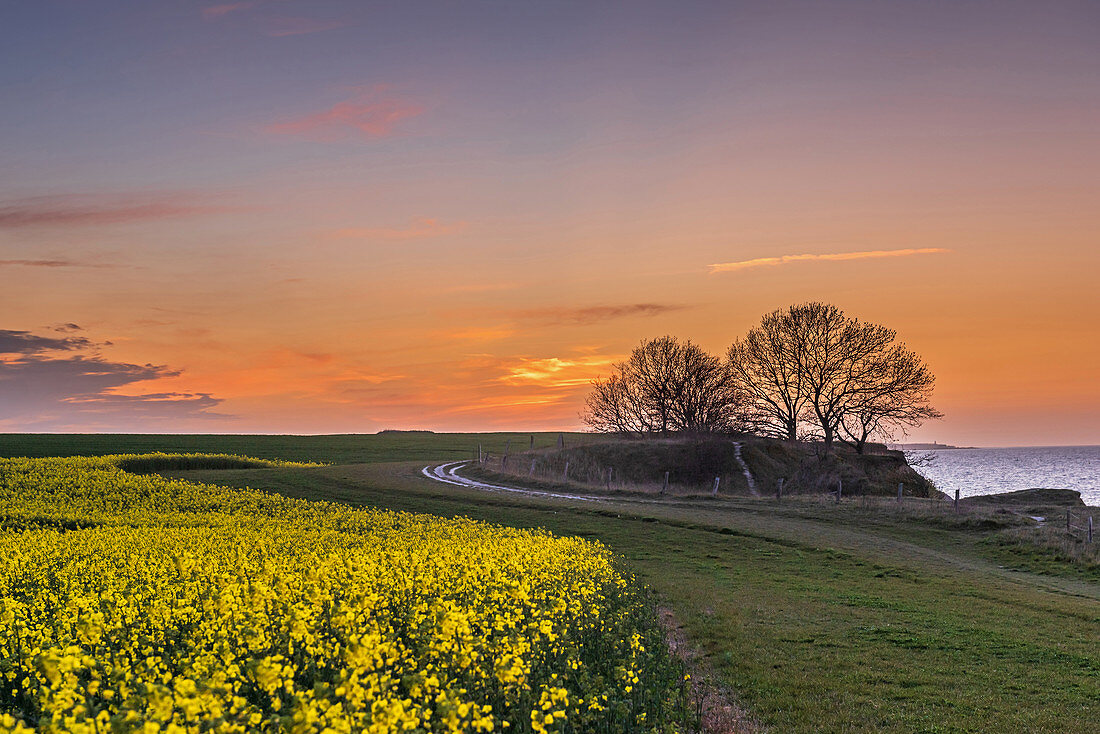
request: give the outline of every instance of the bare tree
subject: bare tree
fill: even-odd
[[[673,384],[673,421],[678,430],[694,432],[708,432],[731,429],[734,425],[740,401],[738,392],[727,367],[718,359],[687,340],[681,347],[676,361],[678,378]]]
[[[631,354],[627,361],[616,365],[611,376],[595,380],[582,418],[589,426],[598,431],[638,434],[666,434],[672,431],[703,432],[728,429],[734,419],[737,394],[726,367],[716,358],[689,341],[680,342],[675,337],[664,336],[642,342]]]
[[[819,303],[809,303],[791,307],[789,312],[795,337],[800,343],[799,356],[801,379],[807,396],[806,413],[815,422],[827,452],[841,432],[851,437],[858,450],[862,451],[871,435],[894,428],[918,425],[921,421],[942,415],[929,404],[935,377],[916,355],[895,342],[896,332],[888,328],[847,316],[835,305]]]
[[[781,309],[765,315],[758,326],[754,327],[741,339],[736,340],[727,351],[727,363],[736,387],[742,393],[746,411],[746,420],[755,432],[792,441],[797,440],[799,423],[809,397],[803,383],[801,352],[802,342],[795,329],[797,322],[792,316],[791,309]]]
[[[896,431],[919,425],[926,420],[942,418],[942,414],[930,404],[935,377],[918,356],[901,345],[895,345],[883,354],[874,357],[877,363],[875,369],[870,370],[859,392],[853,396],[840,424],[841,429],[854,445],[858,453],[863,453],[868,439],[877,436],[887,439],[893,438]]]
[[[896,342],[896,331],[847,316],[836,306],[817,302],[796,305],[767,314],[758,325],[730,346],[725,364],[691,342],[666,336],[642,342],[609,378],[595,380],[583,418],[594,430],[638,434],[665,434],[672,431],[748,430],[792,441],[810,437],[821,440],[826,453],[836,440],[848,438],[861,454],[872,436],[885,436],[942,416],[930,403],[935,376],[916,354]]]
[[[634,434],[646,433],[650,428],[642,421],[646,417],[640,406],[640,401],[634,393],[635,386],[622,375],[624,364],[616,365],[616,371],[606,379],[598,378],[593,381],[593,391],[586,397],[586,410],[581,418],[596,432]]]

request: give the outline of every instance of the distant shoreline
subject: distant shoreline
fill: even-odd
[[[1100,444],[1053,444],[1023,445],[989,446],[958,446],[934,443],[887,443],[887,448],[891,450],[913,451],[920,450],[1002,450],[1025,449],[1063,449],[1094,448],[1100,446]]]
[[[958,446],[934,443],[900,443],[898,444],[887,444],[887,448],[893,450],[911,451],[916,450],[941,450],[964,449],[975,449],[981,447],[969,446]]]

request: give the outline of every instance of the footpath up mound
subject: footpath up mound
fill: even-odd
[[[784,493],[813,493],[834,491],[840,479],[846,493],[896,495],[898,483],[904,483],[906,496],[928,497],[935,492],[934,486],[908,465],[902,452],[877,448],[875,453],[860,454],[840,443],[826,456],[818,444],[802,442],[794,443],[743,435],[709,435],[705,436],[631,439],[610,437],[562,449],[528,451],[509,457],[508,468],[520,475],[532,474],[538,477],[562,477],[569,462],[568,477],[573,481],[595,485],[606,484],[609,468],[615,487],[649,490],[662,486],[667,471],[671,490],[681,494],[710,493],[715,477],[719,477],[721,493],[745,494],[751,491],[744,470],[747,466],[757,493],[773,494],[780,478],[784,480]]]

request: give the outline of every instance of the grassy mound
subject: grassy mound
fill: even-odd
[[[744,494],[751,491],[741,463],[737,459],[736,443],[741,443],[741,458],[753,477],[755,491],[764,494],[774,494],[780,478],[784,480],[784,493],[817,493],[835,490],[839,480],[845,494],[895,496],[899,482],[904,485],[906,496],[933,497],[935,488],[908,465],[902,452],[879,449],[876,453],[858,454],[848,446],[838,445],[826,456],[816,444],[787,442],[751,436],[698,436],[639,439],[609,437],[565,448],[528,451],[509,456],[504,467],[498,456],[490,468],[540,480],[566,478],[581,485],[606,486],[610,475],[612,488],[649,491],[662,488],[666,471],[671,491],[680,494],[710,494],[717,476],[723,494]]]

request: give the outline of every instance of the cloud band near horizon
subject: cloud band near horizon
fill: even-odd
[[[906,249],[861,251],[838,253],[808,254],[785,255],[774,257],[767,257],[731,262],[711,264],[707,266],[710,273],[732,272],[760,267],[769,267],[807,261],[842,261],[911,256],[929,254],[942,254],[952,252],[948,248],[907,248]]]

